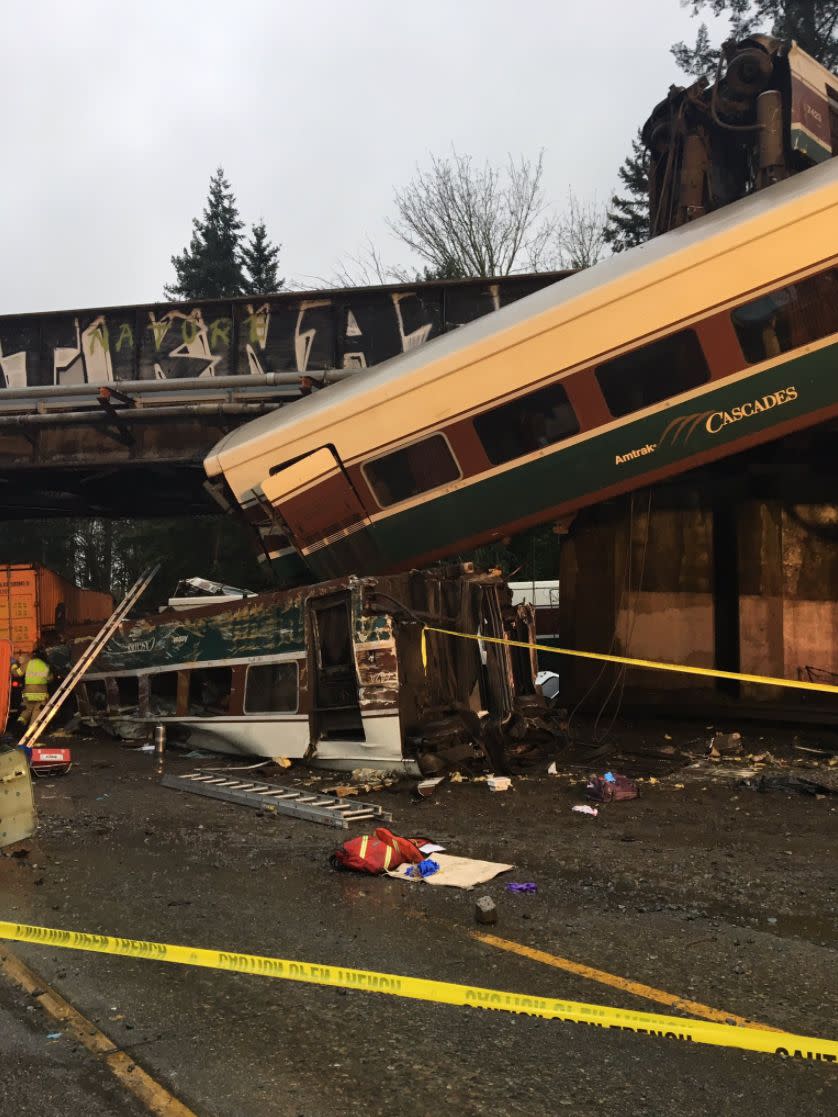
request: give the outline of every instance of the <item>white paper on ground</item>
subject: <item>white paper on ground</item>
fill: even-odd
[[[514,866],[510,864],[504,864],[453,856],[442,853],[433,857],[440,866],[439,871],[425,878],[407,876],[408,864],[403,864],[397,869],[389,872],[388,875],[409,883],[417,883],[423,880],[428,885],[449,886],[468,889],[487,882],[501,873],[511,870]]]
[[[502,792],[508,790],[511,786],[511,778],[503,776],[498,777],[494,776],[487,777],[487,785],[492,792]]]
[[[446,847],[430,842],[426,842],[418,847],[422,853],[429,855],[444,851]]]

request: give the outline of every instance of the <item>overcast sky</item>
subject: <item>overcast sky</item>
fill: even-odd
[[[386,260],[406,264],[409,258],[385,229],[394,185],[408,182],[417,163],[455,146],[481,160],[545,151],[547,192],[559,205],[569,190],[606,200],[636,127],[680,76],[668,49],[677,38],[693,39],[698,25],[676,0],[429,0],[405,5],[388,0],[245,0],[134,0],[5,0],[0,60],[0,99],[5,156],[0,188],[1,256],[0,313],[151,301],[173,277],[169,258],[186,244],[215,166],[223,165],[247,222],[264,217],[271,237],[282,243],[281,274],[301,280],[332,275],[336,263],[372,237]]]

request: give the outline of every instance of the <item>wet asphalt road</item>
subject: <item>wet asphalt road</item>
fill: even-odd
[[[837,1069],[570,1025],[216,972],[20,945],[13,948],[200,1117],[350,1114],[626,1114],[829,1114],[838,1106]],[[483,784],[445,785],[434,799],[414,803],[405,791],[382,793],[399,832],[432,836],[457,853],[516,863],[508,879],[537,882],[538,895],[508,895],[501,880],[478,889],[499,903],[497,934],[779,1027],[837,1038],[835,799],[747,792],[712,775],[645,786],[641,800],[608,806],[595,821],[570,814],[579,794],[563,780],[518,779],[515,792],[493,796]],[[79,742],[71,775],[36,786],[43,824],[25,859],[0,858],[0,887],[6,919],[332,963],[652,1011],[666,1010],[634,996],[491,948],[472,939],[474,894],[331,872],[326,861],[339,832],[186,796],[155,786],[149,757],[104,744]],[[195,766],[171,755],[171,771]]]
[[[5,1113],[13,1113],[21,1117],[46,1117],[82,1114],[86,1117],[139,1117],[147,1111],[127,1096],[105,1068],[64,1033],[53,1039],[47,1038],[60,1032],[60,1026],[41,1014],[25,995],[17,991],[0,976],[0,1051],[2,1055],[0,1074],[0,1095]]]

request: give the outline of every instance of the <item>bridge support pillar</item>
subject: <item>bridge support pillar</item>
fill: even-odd
[[[791,504],[777,496],[763,497],[749,493],[744,485],[709,483],[703,479],[653,488],[581,512],[561,546],[560,638],[565,647],[769,676],[838,682],[838,507],[833,503]],[[706,677],[604,666],[593,661],[565,658],[557,662],[563,703],[571,707],[584,698],[584,708],[595,715],[607,698],[609,709],[621,696],[625,706],[664,707],[700,712],[703,707],[837,705],[829,700],[759,684],[735,684]]]

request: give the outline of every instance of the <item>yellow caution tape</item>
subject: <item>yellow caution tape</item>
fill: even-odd
[[[227,951],[218,951],[0,921],[0,938],[48,946],[222,970],[326,986],[374,992],[428,1002],[493,1010],[572,1022],[686,1042],[734,1048],[827,1063],[838,1063],[838,1042],[777,1031],[730,1025],[503,991],[481,987]]]
[[[430,626],[424,626],[422,636],[422,654],[423,666],[427,664],[425,633],[430,632],[482,642],[534,650],[566,656],[600,661],[647,669],[705,676],[716,678],[818,692],[838,694],[838,685],[757,675],[684,665],[591,652],[467,633]]]

